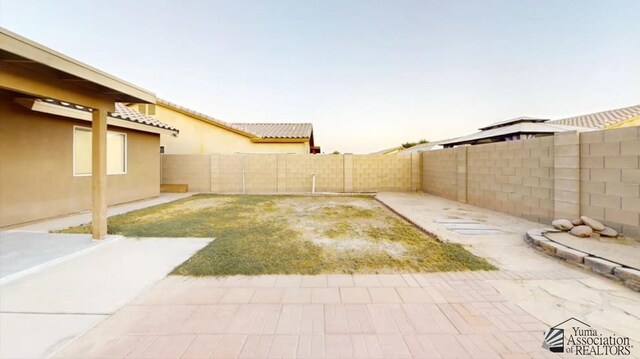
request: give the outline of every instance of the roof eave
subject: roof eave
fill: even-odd
[[[156,105],[172,110],[187,116],[194,119],[201,121],[214,126],[224,129],[248,138],[252,140],[258,138],[255,134],[252,134],[235,128],[225,124],[225,123],[214,121],[204,115],[188,109],[168,101],[162,99],[158,99]]]
[[[44,66],[64,73],[81,81],[86,81],[105,88],[108,95],[115,97],[117,101],[122,101],[146,103],[156,103],[156,98],[155,94],[90,66],[19,35],[0,27],[0,49],[16,56],[29,62]]]

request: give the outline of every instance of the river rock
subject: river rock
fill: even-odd
[[[582,216],[579,218],[581,218],[583,222],[594,230],[597,231],[601,231],[606,227],[602,223],[596,220],[586,216]]]
[[[601,236],[608,237],[616,237],[618,236],[618,232],[615,230],[609,227],[604,227],[604,229],[599,232]]]
[[[583,238],[590,237],[593,235],[593,230],[590,226],[584,225],[579,225],[581,226],[576,226],[571,229],[570,234],[574,235],[574,236]]]
[[[571,230],[574,226],[570,220],[566,219],[557,219],[553,221],[552,222],[552,226],[556,228],[565,231]]]
[[[578,219],[575,219],[571,221],[574,226],[583,225],[585,224],[581,218],[576,218]]]

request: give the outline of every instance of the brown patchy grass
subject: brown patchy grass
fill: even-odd
[[[208,275],[224,275],[350,273],[376,273],[487,270],[496,269],[483,258],[475,256],[458,244],[442,243],[420,231],[382,206],[368,196],[319,196],[315,197],[295,196],[231,196],[203,194],[109,218],[108,233],[136,237],[215,237],[216,239],[174,270],[174,274],[201,276]],[[65,233],[90,233],[89,225],[66,229]]]

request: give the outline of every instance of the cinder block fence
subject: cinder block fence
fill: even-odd
[[[425,192],[547,224],[554,218],[574,218],[585,215],[601,220],[607,225],[632,237],[640,238],[640,127],[625,128],[579,133],[567,132],[547,137],[423,152],[423,187]]]
[[[187,184],[190,191],[221,193],[310,193],[315,179],[315,191],[320,192],[364,192],[387,191],[410,192],[421,191],[547,224],[554,218],[574,218],[585,215],[601,220],[607,225],[632,237],[640,237],[640,126],[617,129],[579,133],[567,132],[553,136],[524,140],[454,148],[407,155],[320,155],[262,154],[162,155],[162,184]]]
[[[187,184],[190,191],[199,192],[230,193],[311,193],[315,176],[315,192],[366,192],[387,191],[410,192],[422,190],[422,163],[420,154],[391,156],[387,155],[308,155],[286,154],[213,154],[209,155],[162,155],[162,184]]]

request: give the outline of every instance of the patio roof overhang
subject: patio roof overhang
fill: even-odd
[[[4,68],[12,65],[53,77],[62,82],[78,85],[92,92],[112,98],[114,102],[156,103],[156,98],[155,94],[69,57],[0,27],[0,61]],[[2,81],[0,86],[5,87],[6,83]]]
[[[16,97],[47,98],[80,105],[91,109],[92,137],[92,239],[104,239],[107,234],[107,166],[106,151],[108,113],[114,111],[116,102],[156,103],[156,97],[153,93],[133,85],[0,27],[0,88],[17,94]],[[96,46],[96,51],[106,52],[101,46]]]

